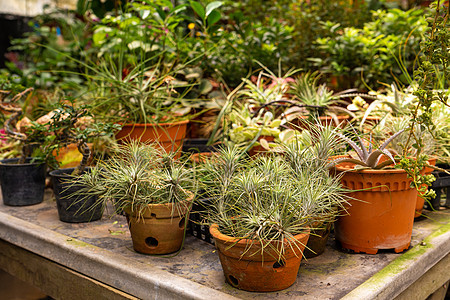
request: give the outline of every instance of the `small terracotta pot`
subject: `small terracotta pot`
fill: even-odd
[[[186,218],[188,218],[189,212],[194,195],[192,195],[189,199],[176,205],[172,203],[162,204],[149,204],[138,216],[139,207],[135,207],[133,211],[128,207],[123,208],[126,214],[134,248],[137,252],[147,254],[165,254],[172,253],[180,249],[181,247],[185,231]]]
[[[170,123],[150,124],[123,124],[121,130],[114,135],[118,141],[123,143],[124,142],[132,140],[137,140],[143,142],[155,142],[168,152],[177,152],[176,158],[181,155],[182,142],[186,134],[187,125],[189,120]]]
[[[278,261],[278,256],[273,250],[268,247],[264,250],[264,255],[261,255],[261,246],[256,242],[252,244],[253,241],[244,239],[240,240],[220,233],[217,224],[213,224],[210,228],[210,232],[214,239],[226,280],[231,285],[236,288],[248,291],[264,292],[277,291],[287,288],[293,284],[296,280],[302,257],[302,254],[309,237],[309,233],[294,236],[296,242],[285,240],[284,245],[285,251],[283,261]],[[273,247],[280,249],[282,243],[278,242],[272,242]]]
[[[417,218],[421,216],[422,214],[423,209],[425,200],[421,197],[420,197],[418,193],[416,203],[415,214],[414,218]],[[424,167],[423,171],[422,169],[422,174],[426,175],[430,175],[432,173],[433,169],[429,167]],[[432,158],[428,160],[428,164],[433,165],[433,166],[436,165],[437,159],[436,158]]]
[[[249,155],[252,156],[262,153],[267,152],[267,150],[260,145],[256,145],[258,146],[253,146],[248,152]],[[272,136],[260,136],[259,141],[260,139],[264,139],[269,143],[274,141],[275,138]]]
[[[335,173],[342,174],[341,181],[344,186],[352,190],[358,190],[348,195],[358,200],[349,200],[350,206],[346,207],[348,214],[339,217],[335,225],[336,238],[341,244],[343,248],[350,249],[356,252],[364,252],[370,254],[376,254],[379,249],[392,249],[396,252],[401,252],[409,247],[411,238],[417,194],[417,190],[410,187],[411,181],[404,170],[398,169],[370,170],[353,170],[354,163],[342,163],[335,167]]]
[[[200,163],[204,163],[209,160],[212,159],[218,155],[216,152],[203,152],[199,153],[196,153],[192,154],[191,159],[191,161],[197,164]]]

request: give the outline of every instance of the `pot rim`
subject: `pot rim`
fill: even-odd
[[[17,161],[21,158],[8,158],[10,159],[6,159],[0,160],[0,165],[10,167],[10,166],[15,167],[21,167],[32,166],[36,166],[45,165],[45,163],[44,162],[38,163],[40,162],[29,163],[25,162],[27,163],[19,164],[11,163],[9,162]],[[27,156],[26,161],[30,161],[34,158],[30,157],[28,157]]]
[[[356,169],[352,168],[357,164],[346,162],[345,163],[341,163],[337,165],[332,168],[339,172],[352,173],[374,174],[387,174],[385,173],[392,174],[403,174],[407,172],[403,169]],[[350,166],[344,167],[343,164],[348,164],[352,166]]]
[[[181,206],[187,210],[189,206],[193,201],[195,196],[193,192],[187,191],[189,195],[190,196],[186,199],[182,201],[175,203],[171,202],[167,203],[161,203],[149,204],[143,205],[145,204],[139,204],[134,206],[135,208],[139,206],[147,206],[147,207],[146,211],[150,211],[153,209],[160,209],[167,208],[172,209],[172,206],[186,203],[186,205]],[[128,205],[123,207],[124,212],[133,217],[135,217],[134,210],[132,212],[130,204]],[[144,214],[140,217],[144,217],[145,213],[144,211]]]
[[[225,243],[230,243],[243,245],[247,245],[251,244],[256,240],[252,239],[241,239],[234,237],[229,236],[224,234],[220,232],[218,223],[215,223],[210,226],[210,232],[212,236],[213,236],[215,240],[219,240]],[[305,236],[310,234],[310,229],[308,228],[307,232],[298,234],[293,236],[295,240],[296,241],[289,240],[285,238],[284,242],[290,243],[299,241],[300,240]],[[274,241],[271,243],[279,243],[280,241],[276,240],[278,241]]]

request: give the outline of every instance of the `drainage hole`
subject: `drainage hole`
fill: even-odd
[[[273,268],[276,269],[281,268],[285,266],[285,261],[281,260],[282,261],[278,261],[273,264]]]
[[[238,279],[231,275],[228,276],[228,277],[230,284],[234,287],[238,287]]]
[[[152,237],[147,237],[145,240],[145,242],[148,247],[155,248],[158,246],[158,240]]]
[[[179,227],[184,229],[185,225],[185,218],[183,217],[179,222]]]

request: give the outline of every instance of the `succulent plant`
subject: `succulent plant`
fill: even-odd
[[[335,166],[340,163],[347,162],[353,163],[360,166],[369,168],[374,169],[381,169],[396,162],[394,156],[399,154],[395,150],[386,148],[393,140],[406,130],[402,129],[394,134],[386,140],[384,142],[379,148],[373,149],[372,141],[370,139],[368,148],[367,149],[361,137],[357,135],[360,146],[359,146],[352,140],[343,134],[337,133],[340,138],[347,142],[356,153],[359,159],[355,158],[346,157],[333,160],[329,165],[330,167]],[[387,156],[389,159],[383,162],[379,163],[380,157],[383,155]]]

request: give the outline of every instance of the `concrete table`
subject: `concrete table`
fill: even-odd
[[[59,221],[52,194],[48,190],[46,200],[41,204],[25,207],[10,207],[0,204],[0,268],[25,281],[37,286],[44,292],[57,299],[272,299],[290,299],[294,298],[311,299],[392,299],[396,297],[407,299],[424,299],[450,280],[450,210],[426,212],[427,216],[415,222],[411,249],[399,255],[386,250],[376,255],[356,254],[347,253],[339,249],[331,235],[326,251],[321,256],[303,261],[295,284],[286,290],[272,293],[254,293],[236,290],[225,282],[218,256],[213,245],[188,235],[183,250],[176,256],[152,256],[139,254],[133,250],[131,239],[124,216],[112,215],[107,211],[101,220],[92,223],[70,224]]]

